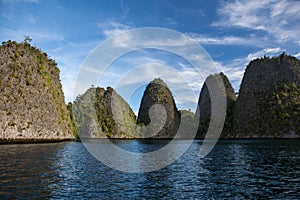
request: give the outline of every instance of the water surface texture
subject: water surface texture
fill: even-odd
[[[204,160],[198,157],[201,141],[195,141],[186,153],[178,160],[171,165],[158,171],[141,174],[128,174],[110,168],[102,164],[90,155],[81,142],[74,142],[43,144],[0,145],[0,199],[12,198],[25,199],[39,198],[88,199],[92,198],[103,199],[109,199],[113,198],[122,199],[132,198],[141,199],[166,198],[193,198],[208,199],[221,198],[254,199],[267,197],[272,198],[300,199],[300,140],[231,140],[227,141],[219,141],[210,154]],[[147,142],[132,140],[121,140],[114,142],[124,149],[141,152],[151,151],[165,145],[168,141],[155,141]]]

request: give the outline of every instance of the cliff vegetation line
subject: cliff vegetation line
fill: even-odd
[[[47,141],[73,139],[77,133],[81,133],[80,137],[97,138],[105,137],[114,138],[138,138],[142,137],[159,138],[172,138],[178,130],[180,122],[184,122],[186,130],[198,126],[197,138],[204,138],[210,122],[211,110],[211,101],[208,88],[205,82],[201,89],[196,116],[200,116],[200,120],[196,122],[194,113],[184,110],[178,110],[170,89],[160,78],[156,78],[148,84],[144,92],[139,109],[138,116],[136,116],[126,101],[112,88],[91,87],[83,94],[78,96],[74,102],[66,105],[59,76],[60,72],[55,61],[44,52],[30,45],[31,39],[27,36],[22,43],[11,41],[3,42],[0,48],[0,141],[42,140]],[[277,57],[264,57],[252,60],[246,68],[240,88],[237,96],[225,73],[213,74],[207,77],[206,81],[218,76],[222,79],[225,87],[227,106],[225,125],[221,137],[225,138],[300,138],[300,61],[296,58],[283,53]],[[164,119],[161,113],[162,109],[158,107],[152,109],[155,104],[163,107],[166,115]],[[151,118],[151,111],[153,116],[164,123],[154,123]],[[189,135],[182,135],[181,138],[189,138]],[[158,130],[157,136],[150,135]]]
[[[60,72],[55,61],[48,57],[46,53],[30,45],[27,37],[22,44],[14,41],[3,42],[0,46],[0,137],[1,141],[42,140],[61,140],[74,138],[71,120],[65,104],[62,88],[59,77]]]

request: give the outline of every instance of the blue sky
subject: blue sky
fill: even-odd
[[[223,71],[229,78],[235,89],[238,90],[245,67],[252,59],[266,55],[273,56],[278,55],[283,51],[300,58],[300,1],[284,0],[279,1],[273,0],[230,1],[176,0],[146,0],[87,1],[29,0],[0,0],[0,41],[11,40],[23,41],[25,34],[32,38],[32,44],[46,52],[56,60],[61,71],[61,78],[66,101],[72,101],[75,81],[80,67],[93,48],[106,39],[133,28],[152,27],[159,27],[173,29],[187,35],[199,43],[208,53],[215,62],[218,71]],[[109,78],[100,81],[99,85],[103,87],[114,85],[123,69],[151,63],[161,64],[171,66],[178,70],[189,77],[191,84],[198,96],[204,79],[199,77],[189,68],[189,64],[181,58],[161,51],[145,50],[126,55],[112,65]],[[141,86],[128,101],[136,112],[145,85]],[[179,108],[193,108],[187,97],[180,101],[176,100]],[[151,80],[153,73],[150,68],[149,74],[142,74]],[[171,88],[173,83],[166,81]]]

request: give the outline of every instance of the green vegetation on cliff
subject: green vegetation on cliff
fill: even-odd
[[[256,119],[252,119],[250,122],[252,128],[256,130],[257,134],[262,133],[278,137],[282,136],[282,134],[286,134],[286,136],[292,136],[296,133],[300,133],[300,87],[294,82],[290,82],[288,83],[284,83],[278,84],[273,86],[274,89],[263,91],[259,91],[256,93],[257,95],[258,102],[260,106],[259,112]]]
[[[59,77],[60,72],[55,61],[49,58],[47,54],[29,44],[31,38],[26,38],[22,44],[12,41],[3,42],[0,48],[0,140],[50,140],[71,139],[79,132],[81,137],[98,138],[106,136],[110,138],[137,138],[141,137],[162,138],[172,138],[177,132],[181,121],[183,125],[181,129],[186,130],[187,134],[180,135],[180,138],[191,138],[192,129],[198,126],[198,137],[203,138],[209,126],[211,114],[211,100],[207,85],[204,83],[199,98],[196,116],[200,116],[200,120],[196,121],[193,113],[185,110],[178,111],[171,92],[166,84],[159,78],[155,79],[148,84],[144,92],[137,119],[127,102],[110,87],[106,89],[98,87],[93,87],[87,90],[84,94],[77,97],[74,103],[65,104],[62,88]],[[284,54],[271,58],[265,57],[251,61],[247,67],[243,78],[237,99],[234,91],[227,77],[222,73],[209,76],[206,81],[213,78],[220,77],[223,81],[225,88],[227,103],[226,119],[221,137],[226,138],[242,138],[265,137],[271,138],[294,137],[300,137],[300,62],[297,58]]]
[[[80,134],[80,137],[97,138],[107,137],[112,138],[127,138],[140,137],[142,133],[141,128],[135,125],[136,117],[129,105],[125,101],[119,94],[110,87],[106,89],[98,87],[94,89],[94,87],[89,89],[82,95],[77,98],[74,103],[74,113],[75,123],[78,130]]]
[[[55,61],[49,58],[47,54],[29,44],[27,40],[22,43],[18,43],[14,41],[1,42],[0,51],[0,123],[0,138],[9,140],[30,139],[38,140],[41,139],[59,139],[74,138],[71,121],[64,100],[64,96],[59,77],[60,72]]]
[[[251,61],[246,70],[244,75],[236,105],[235,114],[235,127],[236,133],[235,137],[279,137],[296,137],[300,135],[300,61],[294,57],[288,56],[284,53],[279,56],[271,58],[267,57]]]

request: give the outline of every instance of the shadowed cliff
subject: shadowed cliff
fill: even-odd
[[[234,126],[236,133],[235,137],[239,138],[258,137],[277,138],[286,137],[300,137],[300,61],[296,58],[282,53],[280,56],[271,58],[265,57],[251,61],[247,67],[240,88],[236,104]]]
[[[177,108],[171,92],[166,84],[160,78],[156,78],[148,84],[144,92],[138,114],[137,122],[144,124],[147,128],[146,127],[145,137],[160,138],[172,138],[176,133],[178,129],[180,120],[180,113]]]

